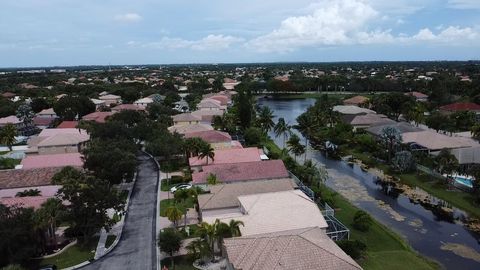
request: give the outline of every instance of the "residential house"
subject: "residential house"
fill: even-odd
[[[415,101],[423,102],[427,102],[429,96],[425,94],[420,92],[412,91],[413,92],[409,92],[405,93],[405,95],[414,97],[417,100]]]
[[[114,114],[115,113],[128,110],[135,111],[145,111],[145,108],[140,106],[138,106],[134,104],[121,104],[111,108],[111,110]]]
[[[362,105],[368,103],[369,99],[366,97],[358,95],[344,100],[343,103],[345,105],[361,106]]]
[[[208,131],[192,132],[185,134],[185,138],[191,138],[195,137],[200,138],[205,141],[209,143],[214,150],[222,149],[239,148],[243,148],[241,144],[237,141],[233,141],[231,136],[225,132],[214,130],[206,130]]]
[[[252,162],[264,160],[268,158],[261,149],[254,147],[248,147],[250,148],[230,149],[222,149],[214,151],[215,155],[213,160],[210,158],[201,158],[198,156],[189,158],[189,165],[192,170],[196,171],[200,171],[203,166],[211,165],[226,164],[230,164],[246,162]]]
[[[1,128],[8,124],[13,124],[15,127],[17,131],[17,135],[24,136],[29,136],[35,133],[37,130],[34,125],[30,123],[26,124],[18,118],[16,116],[12,115],[13,116],[9,116],[1,118],[0,119],[0,128]]]
[[[316,203],[312,200],[300,190],[288,190],[278,192],[262,193],[240,196],[238,198],[238,207],[230,212],[225,212],[215,215],[203,216],[202,220],[208,223],[212,223],[217,219],[228,224],[232,219],[242,221],[245,225],[240,227],[241,235],[247,236],[285,231],[305,228],[318,227],[325,233],[328,226],[326,221]]]
[[[209,193],[202,194],[198,195],[199,212],[200,218],[205,217],[219,216],[226,213],[235,212],[239,206],[238,197],[246,195],[292,190],[296,189],[297,186],[293,180],[288,178],[280,179],[274,181],[268,180],[248,182],[243,182],[227,184],[220,184],[209,186]]]
[[[89,99],[95,104],[96,110],[98,110],[102,107],[107,105],[106,104],[104,100],[97,99],[93,98]]]
[[[89,121],[94,121],[98,123],[105,123],[107,118],[108,117],[114,114],[114,112],[93,112],[82,117],[82,120]]]
[[[77,167],[82,167],[83,165],[82,155],[79,153],[66,153],[64,154],[38,155],[28,155],[22,160],[20,164],[22,169],[48,168],[51,167],[64,167],[68,166]]]
[[[354,130],[361,129],[369,128],[370,127],[380,125],[389,125],[397,123],[395,121],[390,119],[386,116],[382,114],[378,114],[366,113],[368,114],[349,115],[343,116],[342,119],[345,122],[353,126]]]
[[[55,128],[77,128],[78,122],[79,121],[63,121]]]
[[[350,115],[369,114],[376,114],[376,112],[372,110],[366,108],[362,108],[358,106],[350,105],[337,105],[333,107],[333,111],[337,112],[343,115]]]
[[[223,116],[224,112],[221,110],[197,110],[190,113],[193,115],[201,118],[201,122],[207,124],[212,124],[212,121],[215,116]]]
[[[99,100],[100,100],[104,101],[106,106],[109,106],[117,104],[121,104],[122,101],[120,96],[116,95],[115,95],[110,94],[100,95]]]
[[[197,104],[197,109],[200,110],[219,110],[224,111],[226,110],[226,106],[223,105],[222,106],[220,101],[213,99],[208,98],[206,99],[201,100],[199,104]]]
[[[45,117],[35,116],[33,119],[33,125],[39,129],[44,129],[52,127],[56,119],[56,118]]]
[[[0,170],[0,190],[3,189],[22,187],[43,186],[51,184],[51,180],[54,175],[62,169],[59,167],[50,167],[48,168],[25,169],[15,170]]]
[[[134,102],[133,104],[137,106],[145,109],[148,105],[154,102],[155,101],[151,98],[149,97],[145,97],[140,99],[139,99]]]
[[[469,111],[475,113],[477,122],[480,121],[480,105],[470,102],[457,102],[459,103],[454,103],[442,106],[439,109],[440,112],[446,115],[448,115],[457,112],[465,111]]]
[[[172,116],[173,121],[175,126],[190,125],[194,124],[198,124],[201,122],[202,118],[191,113],[181,113],[183,114],[179,114]]]
[[[28,143],[29,149],[25,152],[28,154],[38,154],[42,155],[49,154],[78,153],[85,147],[86,142],[90,140],[90,135],[84,130],[73,128],[68,128],[60,129],[56,128],[54,129],[46,129],[42,130],[38,136],[30,137]]]
[[[223,164],[203,166],[201,172],[192,173],[192,181],[194,185],[205,186],[207,185],[207,179],[210,174],[212,174],[216,176],[219,182],[224,183],[229,183],[247,181],[252,181],[270,179],[274,179],[289,178],[289,174],[282,160],[269,160],[265,161],[246,162],[230,164]]]
[[[358,270],[362,268],[338,246],[318,227],[312,227],[293,230],[233,238],[224,239],[223,252],[227,260],[227,270],[268,270],[272,269],[295,270],[299,269],[306,270],[335,270],[339,269],[346,270]]]
[[[438,152],[444,149],[450,149],[465,148],[479,146],[478,142],[474,141],[473,139],[462,137],[455,137],[442,134],[429,130],[422,130],[424,131],[408,132],[402,134],[402,143],[410,145],[410,148],[414,150],[421,150],[429,152],[427,153]]]
[[[182,134],[186,134],[199,132],[213,130],[213,126],[199,123],[197,124],[191,124],[175,125],[168,128],[169,132],[173,133],[176,132]]]
[[[48,108],[50,109],[45,109],[36,114],[36,116],[44,118],[54,118],[52,119],[59,118],[53,109],[54,108]]]
[[[365,129],[366,132],[376,137],[381,137],[383,134],[383,130],[388,127],[394,128],[398,130],[400,134],[402,134],[408,132],[415,132],[422,131],[422,129],[405,122],[395,122],[395,123],[383,125],[378,125],[370,127]]]

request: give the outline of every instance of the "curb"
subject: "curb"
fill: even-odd
[[[160,226],[159,222],[160,206],[160,200],[159,196],[161,189],[161,177],[160,166],[158,162],[151,154],[147,152],[142,150],[142,152],[146,154],[153,160],[156,165],[158,169],[157,178],[157,197],[155,213],[155,239],[154,244],[155,242],[156,256],[156,269],[159,270],[161,269],[161,254],[160,249],[157,243],[157,241],[159,238],[159,234]]]

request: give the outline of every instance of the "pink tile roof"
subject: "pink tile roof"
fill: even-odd
[[[13,115],[10,116],[5,117],[1,118],[0,119],[0,125],[5,125],[10,123],[13,124],[18,124],[22,122],[15,116]]]
[[[0,188],[7,188],[26,187],[37,186],[50,185],[52,177],[59,171],[62,169],[57,167],[53,168],[23,169],[17,170],[6,170],[0,171]]]
[[[267,161],[245,162],[241,163],[213,165],[203,166],[203,172],[192,173],[192,179],[194,184],[203,184],[207,183],[207,178],[210,173],[215,174],[220,181],[226,183],[231,182],[255,180],[266,179],[271,179],[286,178],[290,176],[282,160],[269,160]]]
[[[60,134],[68,134],[83,135],[83,134],[87,135],[87,134],[86,130],[79,129],[73,128],[65,128],[61,129],[57,128],[52,128],[50,129],[43,129],[38,136],[39,137],[49,137]]]
[[[237,149],[235,148],[231,149],[227,149],[215,150],[215,156],[213,162],[209,157],[209,165],[224,164],[238,163],[247,162],[261,161],[260,155],[263,154],[263,151],[255,147],[251,147],[247,148]],[[201,166],[206,165],[206,158],[201,159],[198,157],[190,157],[189,160],[189,166]]]
[[[93,112],[82,117],[83,120],[90,121],[94,121],[98,123],[104,123],[106,122],[106,118],[114,114],[113,112]]]
[[[54,122],[55,120],[55,118],[47,117],[36,116],[33,120],[34,125],[39,126],[48,126]]]
[[[20,192],[31,189],[36,189],[40,191],[41,192],[41,196],[53,197],[61,187],[60,185],[50,185],[46,186],[36,186],[21,188],[0,189],[0,198],[13,197],[19,192]]]
[[[37,209],[41,207],[41,205],[51,197],[43,196],[33,196],[29,197],[22,197],[4,198],[0,198],[0,204],[3,204],[9,206],[17,205],[17,206],[25,208],[32,208]]]
[[[412,96],[416,98],[423,99],[428,98],[428,95],[425,94],[420,92],[414,91],[410,92],[405,93],[405,95]]]
[[[64,121],[58,125],[57,128],[76,128],[78,124],[78,121]]]
[[[229,142],[233,140],[231,137],[228,133],[215,130],[209,130],[207,131],[193,132],[185,134],[185,138],[192,138],[196,137],[200,138],[209,143]]]
[[[216,96],[212,96],[208,98],[213,99],[219,101],[221,105],[227,105],[230,100],[229,97],[222,95],[214,95]]]
[[[140,111],[144,111],[145,109],[140,106],[133,104],[120,104],[122,105],[118,105],[112,108],[112,111],[118,111],[129,110]]]
[[[68,166],[81,167],[83,166],[82,155],[79,153],[67,153],[65,154],[39,155],[28,155],[21,161],[21,165],[23,165],[22,169],[44,168],[53,167],[63,167]]]

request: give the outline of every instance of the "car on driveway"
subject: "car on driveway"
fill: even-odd
[[[174,193],[178,190],[188,189],[192,188],[192,185],[190,184],[185,183],[183,184],[179,184],[175,186],[170,189],[170,192]]]

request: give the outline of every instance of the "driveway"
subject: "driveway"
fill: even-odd
[[[128,212],[125,218],[125,222],[121,238],[117,246],[108,254],[96,261],[82,268],[83,269],[156,269],[156,236],[155,232],[156,218],[156,207],[158,171],[154,161],[142,153],[138,158],[140,162],[135,186],[132,193]]]

